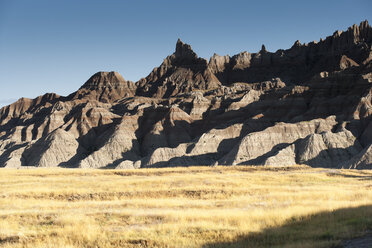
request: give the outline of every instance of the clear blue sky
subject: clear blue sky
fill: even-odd
[[[275,51],[280,48],[290,48],[297,38],[302,42],[309,42],[332,34],[336,29],[345,30],[348,26],[366,19],[372,22],[372,0],[304,1],[239,1],[235,0],[223,1],[192,0],[184,1],[147,1],[143,0],[133,1],[100,1],[88,0],[84,1],[24,0],[0,0],[0,106],[7,104],[23,96],[32,98],[47,92],[54,92],[61,95],[66,95],[76,90],[93,74],[98,71],[119,71],[126,79],[134,81],[147,76],[154,66],[159,66],[165,57],[174,51],[177,38],[181,38],[185,42],[191,44],[195,52],[202,57],[209,58],[215,52],[221,55],[233,55],[242,51],[257,52],[264,43],[269,51]]]

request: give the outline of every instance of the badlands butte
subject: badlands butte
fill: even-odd
[[[315,167],[369,169],[372,165],[372,27],[365,21],[344,31],[337,31],[327,38],[305,44],[296,41],[290,49],[268,52],[264,45],[258,53],[243,52],[233,56],[214,55],[208,60],[198,57],[189,45],[178,40],[173,54],[165,58],[162,64],[136,83],[125,80],[118,72],[97,72],[75,92],[66,97],[51,93],[32,99],[21,98],[16,102],[0,110],[0,167],[20,168],[25,166],[42,167],[103,168],[138,168],[203,165],[250,165],[287,166],[303,164]]]

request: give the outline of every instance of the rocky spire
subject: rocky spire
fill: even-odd
[[[264,44],[262,44],[261,51],[259,52],[263,53],[267,52],[266,48]]]
[[[293,48],[300,47],[301,46],[301,42],[298,40],[296,40],[292,47]]]
[[[362,22],[361,22],[358,28],[359,28],[359,34],[361,38],[365,40],[365,41],[369,43],[372,42],[372,28],[369,24],[367,20],[366,20]]]
[[[190,46],[178,39],[175,52],[169,56],[145,78],[135,84],[126,80],[117,72],[97,72],[77,91],[66,97],[49,94],[33,99],[21,99],[15,103],[0,109],[0,167],[45,166],[55,166],[91,168],[125,168],[206,165],[223,164],[291,166],[300,163],[318,167],[351,168],[371,169],[372,147],[372,115],[370,103],[372,97],[371,70],[372,63],[371,28],[366,21],[343,32],[339,31],[318,44],[301,44],[298,40],[292,49],[281,49],[274,53],[267,52],[264,45],[259,53],[242,52],[231,57],[214,55],[209,62],[195,55]],[[334,153],[335,143],[339,149]]]
[[[367,43],[371,43],[372,41],[372,29],[367,20],[361,22],[359,26],[355,24],[353,26],[349,27],[347,31],[346,32],[338,31],[334,33],[332,37],[336,39],[338,38],[342,40],[341,44],[342,43],[353,43],[355,44],[363,41]]]
[[[198,58],[198,57],[195,52],[194,52],[189,44],[187,44],[183,43],[180,39],[178,39],[176,45],[176,50],[174,54],[176,58],[196,59]]]

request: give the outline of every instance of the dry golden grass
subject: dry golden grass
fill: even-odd
[[[313,169],[303,167],[270,169],[262,167],[192,167],[186,168],[126,170],[36,169],[32,170],[16,170],[0,169],[0,247],[227,247],[330,247],[339,244],[342,240],[361,235],[372,228],[372,171]]]

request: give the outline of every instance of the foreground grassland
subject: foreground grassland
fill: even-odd
[[[344,240],[363,235],[372,229],[372,171],[361,171],[313,169],[303,167],[275,169],[248,167],[192,167],[187,168],[128,170],[124,171],[110,170],[43,169],[25,170],[0,169],[0,247],[227,247],[338,247]]]

